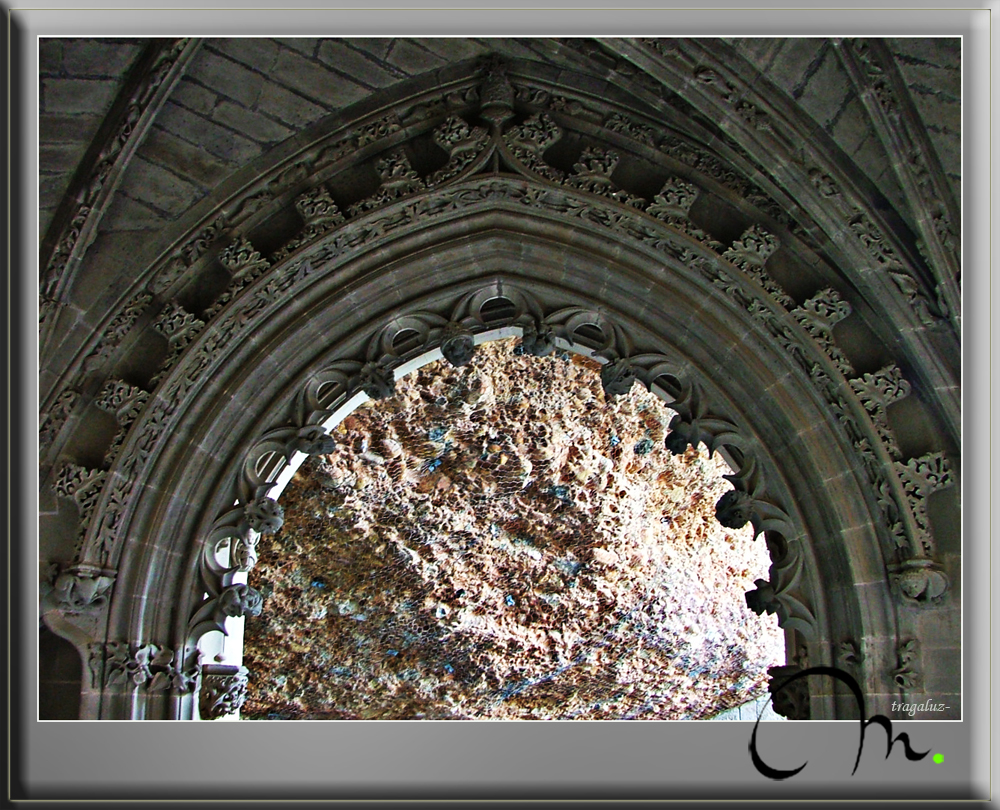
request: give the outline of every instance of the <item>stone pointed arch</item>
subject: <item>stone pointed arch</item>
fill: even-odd
[[[602,101],[589,76],[533,63],[461,63],[320,123],[232,177],[144,251],[131,283],[103,292],[104,321],[64,367],[45,404],[43,468],[61,499],[75,503],[80,517],[75,561],[60,572],[59,616],[91,611],[84,643],[91,671],[82,711],[87,717],[184,718],[195,716],[199,637],[260,606],[238,576],[252,565],[256,538],[281,524],[280,505],[270,495],[284,468],[325,443],[325,428],[358,398],[384,395],[399,370],[424,353],[500,329],[561,341],[602,359],[609,392],[639,382],[658,392],[677,410],[668,448],[703,443],[733,459],[732,491],[716,510],[724,525],[751,525],[772,553],[772,571],[747,598],[747,609],[776,614],[793,639],[790,664],[853,665],[872,705],[883,710],[902,689],[919,695],[913,642],[948,598],[948,574],[938,560],[927,499],[953,482],[950,464],[940,449],[909,457],[895,439],[888,409],[921,385],[949,439],[957,424],[947,348],[953,336],[932,337],[948,317],[910,305],[927,291],[892,277],[902,249],[880,235],[875,209],[855,195],[844,205],[854,229],[833,216],[838,161],[796,167],[813,190],[796,194],[798,225],[760,187],[751,193],[735,148],[712,149],[698,115],[644,113],[643,97],[618,88]],[[865,326],[851,338],[873,340],[894,326],[905,332],[898,362],[861,374],[837,339],[837,325],[854,312]],[[701,64],[697,91],[684,90],[705,117],[737,90],[736,78]],[[65,455],[84,414],[97,412],[107,429],[100,462]],[[838,717],[833,694],[812,693],[810,717]],[[814,234],[825,233],[838,247],[825,260]],[[730,245],[713,237],[713,216],[724,221]],[[658,61],[648,75],[669,84],[671,74]],[[857,268],[882,257],[889,265],[858,274]],[[59,347],[59,322],[46,328]],[[929,649],[924,664],[947,654]]]

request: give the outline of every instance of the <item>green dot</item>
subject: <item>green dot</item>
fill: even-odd
[[[943,761],[943,755],[940,753],[936,753],[933,757],[933,761],[938,764],[942,763]]]

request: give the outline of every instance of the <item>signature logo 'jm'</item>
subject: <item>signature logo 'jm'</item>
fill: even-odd
[[[931,752],[915,753],[910,746],[908,734],[902,732],[893,739],[891,720],[883,715],[875,715],[865,720],[864,696],[858,683],[851,675],[835,667],[817,666],[800,671],[784,680],[773,692],[772,697],[799,679],[814,675],[827,675],[845,684],[852,692],[857,702],[861,719],[859,747],[852,775],[857,771],[863,749],[866,731],[870,725],[877,724],[885,730],[887,735],[887,749],[886,760],[891,755],[893,746],[897,742],[901,743],[907,760],[920,761]],[[760,715],[753,730],[749,745],[749,749],[754,765],[761,774],[774,780],[781,780],[789,778],[801,772],[808,762],[804,763],[797,768],[786,770],[771,767],[764,762],[757,751],[757,732],[760,720]]]

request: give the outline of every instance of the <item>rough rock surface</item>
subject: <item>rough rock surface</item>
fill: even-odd
[[[595,360],[565,354],[541,358],[514,355],[514,340],[480,345],[471,364],[458,369],[438,360],[397,383],[395,398],[366,403],[336,429],[337,451],[304,463],[282,496],[287,520],[279,533],[261,540],[260,557],[249,582],[266,596],[262,615],[247,621],[244,660],[252,675],[244,719],[699,719],[765,694],[766,668],[784,662],[784,640],[773,616],[754,616],[743,596],[769,567],[764,542],[717,524],[714,503],[731,486],[720,477],[730,469],[703,449],[673,457],[662,444],[672,412],[638,383],[627,396],[606,401]]]

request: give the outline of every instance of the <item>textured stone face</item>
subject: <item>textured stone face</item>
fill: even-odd
[[[662,445],[673,412],[638,386],[628,396],[605,397],[598,363],[581,358],[514,356],[514,340],[480,346],[470,365],[456,368],[441,360],[398,382],[396,396],[364,406],[340,424],[335,452],[307,460],[282,497],[287,519],[281,532],[264,539],[250,583],[266,596],[261,617],[247,621],[244,660],[251,674],[243,718],[444,719],[530,718],[545,719],[699,718],[765,693],[766,668],[784,660],[783,639],[773,616],[757,617],[747,609],[743,594],[767,569],[766,553],[743,532],[725,531],[714,518],[712,505],[726,488],[724,465],[692,450],[674,457]]]

